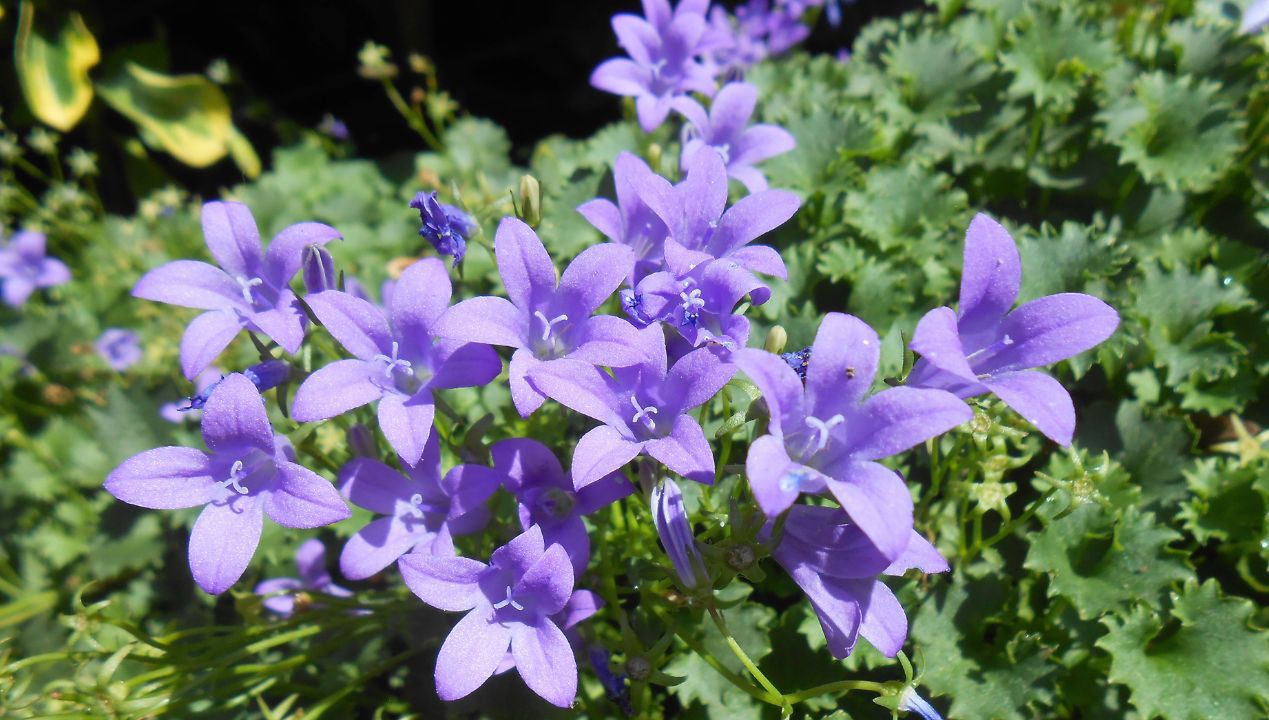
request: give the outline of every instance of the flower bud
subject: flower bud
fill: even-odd
[[[261,393],[280,385],[288,379],[290,370],[289,365],[283,360],[270,360],[249,367],[241,373],[250,380]]]
[[[653,172],[659,174],[663,151],[662,147],[658,143],[654,143],[649,146],[647,153],[648,163]]]
[[[751,567],[757,561],[757,556],[755,550],[750,545],[737,545],[728,549],[725,556],[726,560],[728,566],[737,571],[743,571]]]
[[[306,246],[303,251],[302,260],[302,272],[303,282],[307,292],[311,294],[338,288],[333,258],[324,247],[315,244]]]
[[[636,655],[629,658],[625,663],[625,671],[627,676],[633,681],[638,682],[646,680],[652,674],[653,668],[652,663],[646,658],[640,655]]]
[[[942,716],[923,698],[910,686],[905,688],[899,698],[898,709],[907,712],[915,714],[924,720],[943,720]]]
[[[373,433],[365,425],[358,423],[348,428],[346,437],[349,450],[355,456],[374,458],[379,456],[377,445]]]
[[[519,206],[522,221],[535,229],[541,222],[541,192],[539,182],[531,175],[526,174],[521,177],[519,185]]]
[[[695,540],[691,526],[684,507],[680,489],[673,480],[666,478],[651,493],[651,504],[655,525],[661,541],[684,587],[694,589],[709,582],[709,578]]]
[[[781,325],[775,325],[769,331],[763,348],[768,352],[775,354],[782,353],[787,343],[787,332]]]

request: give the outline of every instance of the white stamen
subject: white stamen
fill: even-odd
[[[501,609],[509,605],[516,610],[524,610],[524,606],[515,601],[512,596],[513,591],[511,586],[506,586],[506,598],[503,600],[493,604],[493,608],[497,609]]]
[[[729,153],[730,147],[728,143],[723,144],[715,147],[725,165],[730,164]]]
[[[238,277],[236,279],[239,285],[245,301],[250,304],[254,304],[254,300],[252,296],[252,288],[259,285],[263,284],[263,279],[256,277],[250,278]]]
[[[561,314],[549,320],[542,311],[539,310],[534,312],[534,316],[541,320],[544,326],[542,336],[542,341],[547,341],[550,337],[552,333],[554,325],[568,320],[567,314]]]
[[[836,414],[827,421],[823,421],[818,418],[811,416],[806,417],[804,421],[806,426],[815,431],[815,453],[824,449],[828,442],[831,429],[845,421],[841,414]]]
[[[656,426],[655,422],[650,415],[658,414],[658,408],[651,406],[645,407],[640,405],[635,396],[631,395],[630,400],[631,404],[637,411],[632,418],[632,422],[642,422],[649,430],[655,430]]]
[[[683,302],[682,306],[685,311],[690,312],[704,307],[706,303],[701,297],[702,292],[700,288],[694,288],[690,293],[686,292],[680,292],[680,297]]]
[[[240,481],[245,479],[244,464],[241,460],[236,460],[230,468],[230,477],[218,483],[221,487],[233,490],[241,495],[246,495],[250,491],[240,485]]]
[[[407,374],[413,376],[414,372],[412,368],[412,363],[406,360],[399,358],[399,343],[396,341],[392,341],[392,353],[391,357],[381,354],[375,355],[374,360],[384,362],[386,366],[384,373],[388,379],[392,379],[394,371],[398,366]]]

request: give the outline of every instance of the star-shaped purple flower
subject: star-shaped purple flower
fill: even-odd
[[[865,533],[839,509],[818,506],[796,505],[791,509],[780,544],[773,551],[773,556],[807,595],[820,621],[830,652],[839,659],[851,654],[860,633],[886,657],[893,657],[901,650],[907,635],[907,619],[902,607],[891,590],[876,578],[878,574],[901,575],[912,567],[927,573],[947,572],[948,563],[924,537],[909,528],[903,538],[904,544],[893,557],[877,548]]]
[[[632,290],[622,290],[623,307],[636,325],[645,326],[654,322],[662,322],[675,329],[692,348],[712,344],[731,349],[744,347],[749,336],[750,324],[747,318],[732,312],[741,299],[748,296],[753,305],[761,305],[770,298],[770,289],[752,274],[729,260],[710,260],[699,264],[681,277],[667,271],[658,272],[647,276]]]
[[[309,590],[337,597],[349,597],[353,595],[351,591],[335,583],[326,569],[325,546],[319,539],[312,538],[301,544],[296,553],[295,559],[300,578],[284,577],[265,580],[258,584],[253,592],[259,596],[274,595],[264,599],[263,604],[266,609],[283,617],[288,617],[294,612],[295,604],[294,591]],[[284,591],[292,591],[285,594],[276,594]]]
[[[588,619],[598,612],[604,605],[603,600],[590,590],[578,589],[573,592],[565,606],[561,611],[552,616],[552,620],[564,633],[571,647],[576,651],[581,647],[581,637],[575,628],[580,623]],[[504,673],[516,667],[515,656],[509,649],[503,660],[495,670],[495,675]]]
[[[643,359],[629,349],[637,344],[637,329],[620,317],[592,315],[630,273],[635,259],[629,247],[609,242],[587,248],[568,265],[557,282],[555,266],[538,236],[522,221],[509,217],[500,222],[494,242],[497,265],[509,300],[488,295],[461,301],[446,312],[435,326],[436,335],[454,340],[516,347],[509,366],[510,389],[515,407],[524,418],[538,409],[545,398],[528,377],[531,369],[563,358],[610,366],[631,365]]]
[[[95,342],[95,347],[100,357],[113,369],[117,371],[123,371],[133,366],[143,358],[145,350],[140,346],[138,334],[131,330],[120,328],[107,328]]]
[[[896,559],[907,545],[913,522],[913,505],[907,485],[897,473],[875,461],[906,450],[971,419],[973,413],[962,401],[946,391],[896,387],[865,397],[873,382],[879,359],[880,342],[874,330],[853,316],[830,312],[822,321],[811,350],[804,387],[798,373],[779,356],[759,349],[742,349],[732,354],[733,361],[760,389],[770,413],[769,433],[751,443],[745,469],[758,506],[772,518],[789,508],[801,493],[830,493],[885,556]]]
[[[788,130],[768,124],[747,125],[756,105],[758,92],[755,86],[740,81],[726,84],[715,96],[708,111],[692,98],[684,96],[674,100],[671,106],[691,123],[684,128],[684,141],[681,154],[681,166],[690,167],[692,158],[703,148],[712,147],[724,162],[728,176],[740,181],[751,194],[767,190],[766,177],[753,165],[762,161],[793,149],[797,143]]]
[[[613,166],[613,177],[617,200],[616,204],[605,198],[592,199],[578,207],[577,211],[612,242],[630,247],[635,257],[635,268],[629,279],[631,286],[635,285],[645,276],[660,269],[663,259],[663,247],[668,231],[664,223],[642,200],[643,194],[660,191],[659,186],[669,187],[668,182],[653,172],[641,158],[624,151],[617,156]]]
[[[430,435],[435,413],[432,391],[437,389],[478,386],[491,382],[502,370],[501,361],[491,347],[443,337],[435,329],[451,298],[451,284],[443,263],[433,257],[415,262],[404,271],[388,302],[388,315],[369,302],[338,291],[328,291],[308,296],[306,301],[327,330],[355,359],[338,360],[316,371],[297,389],[291,416],[301,422],[325,420],[377,400],[379,425],[393,448],[407,464],[418,464]]]
[[[328,225],[310,222],[295,224],[279,232],[264,253],[257,227],[249,209],[241,203],[214,201],[202,206],[202,227],[207,246],[220,267],[199,261],[177,260],[154,269],[141,278],[132,291],[135,297],[208,311],[194,319],[186,329],[180,345],[181,366],[187,379],[193,379],[223,351],[242,329],[263,333],[278,343],[287,353],[297,353],[305,335],[305,317],[289,284],[301,266],[303,249],[309,245],[322,245],[341,236]]]
[[[1095,297],[1076,293],[1062,293],[1034,299],[1011,311],[1021,284],[1021,264],[1015,243],[1004,228],[981,212],[973,219],[966,234],[959,312],[944,307],[931,310],[919,322],[909,347],[921,357],[907,381],[909,386],[947,389],[963,399],[992,392],[1045,435],[1064,446],[1071,442],[1075,425],[1074,405],[1067,391],[1050,375],[1031,369],[1059,362],[1098,345],[1115,332],[1120,318],[1114,309]]]
[[[0,246],[0,293],[5,303],[13,307],[21,307],[37,289],[52,287],[70,282],[71,276],[69,268],[60,260],[46,256],[46,237],[42,233],[30,231],[18,231],[8,243]]]
[[[715,89],[713,73],[697,56],[708,49],[704,12],[709,3],[701,0],[682,0],[671,14],[668,0],[643,0],[645,17],[622,13],[612,17],[612,26],[620,44],[630,57],[607,60],[595,69],[590,78],[591,86],[618,95],[634,97],[639,121],[644,132],[651,132],[660,126],[670,112],[672,98],[693,92],[712,95]]]
[[[538,526],[547,545],[559,544],[566,550],[573,567],[575,577],[580,577],[585,570],[590,556],[590,544],[583,517],[631,494],[633,487],[621,473],[612,473],[578,491],[554,454],[545,446],[535,440],[514,438],[495,443],[490,449],[495,470],[503,477],[503,483],[517,499],[522,528]]]
[[[530,689],[553,705],[569,708],[576,697],[577,669],[572,647],[553,616],[563,610],[573,593],[574,579],[571,563],[562,545],[544,545],[542,531],[535,525],[493,553],[488,565],[473,559],[413,553],[403,556],[399,564],[405,584],[426,603],[441,610],[467,611],[442,644],[436,660],[435,682],[442,700],[459,700],[483,685],[503,661],[509,647],[519,673]]]
[[[681,476],[711,485],[715,468],[711,450],[702,428],[688,412],[712,398],[730,379],[736,369],[720,360],[710,348],[701,348],[686,354],[667,370],[665,335],[659,325],[639,331],[639,346],[630,350],[647,360],[627,368],[614,368],[611,375],[592,365],[576,361],[562,361],[540,366],[532,372],[533,383],[554,400],[603,424],[589,431],[578,440],[573,456],[571,474],[576,487],[581,490],[618,469],[640,454],[647,454]]]
[[[783,190],[766,190],[750,194],[725,211],[728,194],[727,172],[720,154],[703,146],[685,166],[687,177],[671,189],[667,185],[655,186],[641,198],[665,224],[669,231],[664,246],[666,268],[681,277],[700,263],[713,259],[725,259],[749,271],[786,278],[787,270],[778,252],[771,247],[750,245],[753,240],[785,223],[797,212],[800,202],[796,195]]]
[[[421,224],[419,235],[428,240],[440,255],[453,257],[452,265],[456,266],[462,261],[466,251],[466,241],[477,227],[474,220],[456,206],[438,202],[436,190],[429,193],[418,192],[408,206],[419,211]]]
[[[184,447],[162,447],[143,452],[125,461],[106,477],[104,488],[122,502],[151,509],[176,509],[205,506],[192,529],[189,544],[189,562],[196,584],[210,594],[222,593],[241,577],[257,548],[265,515],[284,527],[303,529],[319,527],[346,519],[351,514],[337,491],[327,480],[294,462],[293,452],[284,437],[275,438],[260,393],[246,376],[234,373],[221,381],[203,408],[202,435],[210,452]]]
[[[340,490],[353,504],[385,516],[370,522],[349,539],[340,555],[340,569],[344,576],[357,580],[367,578],[382,570],[408,552],[450,555],[454,553],[451,536],[477,532],[487,525],[490,513],[484,503],[500,485],[501,477],[491,469],[475,465],[457,465],[442,477],[438,436],[434,432],[426,443],[425,451],[416,465],[406,467],[406,477],[378,460],[367,457],[354,458],[345,465],[339,476]]]

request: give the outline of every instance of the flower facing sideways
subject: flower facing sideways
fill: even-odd
[[[292,591],[309,590],[337,597],[351,597],[353,592],[335,583],[326,569],[325,547],[321,541],[312,537],[299,546],[295,558],[299,578],[287,577],[267,579],[258,584],[254,591],[256,595],[266,596],[262,603],[266,609],[283,617],[289,617],[295,610],[295,598]]]

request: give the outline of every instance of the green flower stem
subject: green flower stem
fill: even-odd
[[[711,602],[708,609],[711,617],[718,628],[725,638],[733,653],[745,668],[772,697],[778,698],[778,702],[771,703],[781,706],[786,717],[792,713],[791,705],[785,697],[775,686],[760,670],[739,645],[731,633],[722,615]]]
[[[887,690],[887,684],[878,682],[857,680],[858,681],[838,681],[814,687],[804,691],[784,696],[789,703],[796,703],[827,694],[846,693],[859,690],[873,692],[879,695],[884,694]]]
[[[781,700],[771,696],[765,691],[754,686],[724,666],[703,647],[684,634],[677,633],[678,637],[695,653],[700,657],[724,678],[740,689],[756,699],[772,705],[782,706],[785,704]]]
[[[390,101],[406,121],[409,126],[419,134],[432,150],[440,153],[444,150],[443,145],[427,125],[420,115],[411,108],[393,84],[389,78],[383,78],[381,82]]]
[[[1056,487],[1047,491],[1030,503],[1024,511],[1017,517],[1007,522],[993,535],[985,539],[981,538],[981,516],[976,518],[978,526],[978,535],[973,546],[968,549],[967,553],[963,553],[965,560],[973,558],[980,552],[995,545],[1009,536],[1029,520],[1049,499],[1056,491]]]

